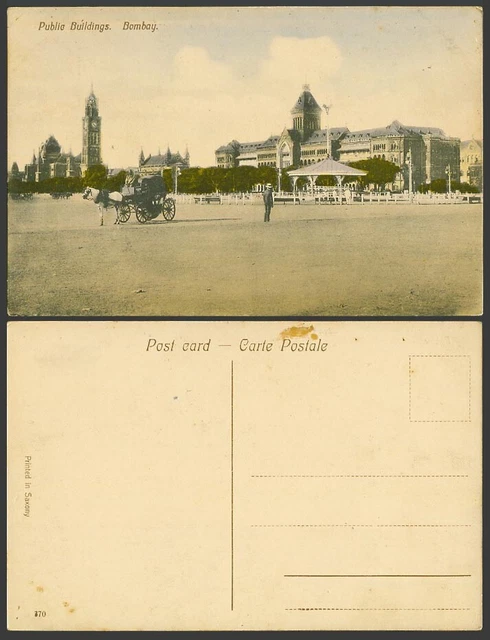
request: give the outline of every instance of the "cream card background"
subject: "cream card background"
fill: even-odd
[[[8,331],[9,583],[9,629],[478,629],[481,623],[481,348],[479,323],[429,322],[401,323],[317,323],[292,327],[286,323],[100,322],[59,323],[15,322]],[[185,345],[200,344],[200,351],[183,351]],[[251,343],[266,351],[240,350]],[[298,352],[298,344],[319,350]]]

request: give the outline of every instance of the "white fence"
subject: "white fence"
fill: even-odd
[[[225,204],[242,205],[262,202],[262,194],[258,193],[237,193],[235,194],[182,194],[172,195],[176,200],[177,203],[184,204]]]
[[[294,193],[283,192],[274,194],[276,204],[356,204],[446,204],[483,203],[483,194],[462,194],[458,193],[444,194],[426,194],[416,193],[412,194],[404,193],[378,192],[364,193],[343,191],[341,202],[338,189],[314,194]],[[262,193],[248,192],[250,193],[222,194],[182,194],[172,195],[179,204],[223,204],[241,206],[249,204],[259,204],[263,202]]]

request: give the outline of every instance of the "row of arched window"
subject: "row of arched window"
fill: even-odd
[[[469,155],[465,157],[463,155],[461,158],[461,162],[464,163],[472,164],[476,164],[481,162],[481,160],[478,155]]]

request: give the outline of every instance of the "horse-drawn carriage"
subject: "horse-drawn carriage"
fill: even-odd
[[[27,192],[22,192],[18,193],[14,192],[9,193],[11,200],[31,200],[33,197],[33,193]]]
[[[169,221],[174,218],[176,209],[174,199],[167,196],[166,186],[162,176],[158,175],[145,176],[140,178],[139,182],[133,185],[124,185],[121,192],[123,197],[122,203],[120,205],[118,214],[120,222],[127,222],[133,210],[139,223],[144,223],[155,218],[162,213],[165,219]]]
[[[93,187],[86,187],[82,195],[83,199],[91,200],[98,206],[100,215],[100,224],[104,225],[104,212],[113,207],[116,212],[115,224],[124,223],[128,221],[133,210],[139,223],[144,223],[155,218],[162,213],[165,219],[169,221],[175,217],[175,200],[167,196],[167,192],[164,180],[161,175],[152,175],[131,180],[129,184],[124,185],[121,192],[110,192],[105,189],[100,190]]]
[[[68,199],[72,197],[72,193],[70,192],[53,192],[52,191],[51,196],[53,199]]]

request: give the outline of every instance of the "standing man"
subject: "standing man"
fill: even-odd
[[[272,184],[268,183],[264,192],[263,197],[265,208],[264,222],[270,222],[270,217],[271,209],[274,204],[273,197]]]

